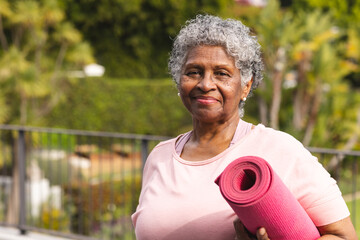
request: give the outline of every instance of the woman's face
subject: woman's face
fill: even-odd
[[[238,107],[240,100],[247,96],[251,88],[252,80],[242,88],[240,70],[236,68],[235,63],[233,58],[227,54],[223,47],[219,46],[198,46],[193,48],[189,51],[182,70],[179,86],[178,86],[182,101],[194,118],[203,122],[223,122],[235,117],[237,120],[239,112]]]

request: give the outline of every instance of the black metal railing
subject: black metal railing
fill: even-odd
[[[359,171],[360,151],[340,150],[309,147],[307,148],[311,153],[317,157],[322,164],[328,171],[331,175],[337,182],[345,200],[351,213],[351,218],[359,236],[360,236],[360,216],[359,212],[360,206],[360,180]]]
[[[124,240],[135,239],[130,217],[136,207],[141,186],[141,172],[149,151],[160,141],[169,139],[166,137],[98,132],[0,125],[0,225],[17,227],[23,235],[28,231],[42,232],[52,235],[78,239],[110,240],[120,239]],[[356,226],[358,217],[356,213],[359,206],[358,193],[360,184],[358,174],[360,152],[313,148],[308,148],[328,170],[338,182],[350,209],[353,222]]]
[[[149,150],[166,137],[98,132],[54,129],[0,125],[0,225],[16,227],[24,234],[30,230],[77,239],[135,239],[131,222],[130,215],[135,210],[141,185],[141,171]]]

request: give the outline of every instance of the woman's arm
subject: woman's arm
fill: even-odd
[[[318,227],[321,237],[318,239],[325,239],[332,240],[330,239],[339,240],[356,240],[358,239],[353,225],[349,216],[346,218],[331,224],[319,227]],[[250,236],[243,225],[238,218],[234,221],[234,225],[236,232],[236,239],[244,239],[251,240],[255,236]],[[261,228],[257,231],[256,236],[257,240],[270,240],[266,232],[265,228]]]
[[[318,228],[319,231],[321,236],[319,239],[341,239],[352,240],[356,240],[358,239],[353,225],[349,216],[346,218],[331,224],[319,227]]]

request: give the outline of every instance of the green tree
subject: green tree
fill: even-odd
[[[100,63],[106,67],[106,74],[111,77],[130,78],[159,78],[168,77],[167,68],[167,61],[172,42],[172,39],[185,21],[200,13],[210,13],[225,16],[234,4],[234,0],[214,0],[206,1],[198,0],[194,1],[178,0],[137,0],[133,1],[123,0],[104,0],[100,3],[96,0],[77,0],[79,1],[65,0],[65,6],[68,18],[84,33],[86,39],[90,41],[95,50],[95,54]]]
[[[250,20],[255,29],[258,34],[259,40],[263,48],[263,52],[265,67],[264,83],[260,87],[258,96],[261,122],[277,129],[279,128],[279,117],[282,98],[282,88],[284,76],[289,67],[288,57],[290,48],[299,38],[301,32],[293,31],[298,28],[298,23],[294,21],[291,12],[285,12],[280,9],[279,1],[272,0],[268,2],[267,7],[262,10],[259,15]]]
[[[10,15],[11,13],[10,7],[8,2],[4,0],[0,0],[0,43],[2,48],[6,50],[8,49],[8,44],[4,31],[3,23],[3,19],[4,15],[6,17]],[[0,122],[3,122],[8,118],[9,110],[5,100],[5,96],[1,90],[0,95]],[[3,81],[0,73],[0,85]]]
[[[329,12],[333,14],[338,24],[346,26],[351,25],[360,21],[360,0],[330,0],[332,1],[324,0],[298,0],[293,2],[292,7],[291,7],[294,11],[298,11],[299,9],[308,10],[320,9],[325,12]]]
[[[74,66],[79,67],[84,64],[94,61],[89,45],[82,41],[81,34],[75,29],[71,23],[65,21],[63,10],[60,7],[57,0],[39,1],[32,0],[24,1],[12,1],[0,0],[0,40],[2,49],[0,51],[0,85],[2,92],[7,98],[13,100],[7,102],[7,107],[8,111],[6,122],[22,124],[35,123],[49,112],[64,96],[64,89],[69,86],[68,73]],[[79,50],[79,45],[88,49],[78,54],[79,58],[75,60],[67,57],[68,56]]]
[[[325,14],[318,10],[314,10],[309,13],[302,12],[296,16],[300,22],[298,31],[303,31],[301,38],[294,46],[291,53],[292,68],[296,70],[297,74],[297,86],[293,92],[293,127],[302,132],[302,142],[306,145],[317,145],[324,146],[329,145],[329,139],[334,139],[330,147],[338,147],[344,144],[347,140],[348,133],[352,133],[357,127],[356,115],[351,115],[344,113],[343,119],[337,119],[338,114],[331,102],[334,98],[338,105],[342,103],[343,112],[349,111],[356,112],[359,105],[358,99],[353,97],[356,95],[356,90],[352,89],[348,81],[346,81],[346,76],[355,71],[354,65],[349,61],[348,52],[345,47],[350,43],[346,40],[347,32],[346,28],[337,27],[336,22],[330,13]],[[334,125],[348,126],[340,130],[338,127],[332,128],[331,124],[334,120]],[[327,123],[319,120],[323,120],[327,119]],[[344,135],[340,139],[339,135]]]
[[[294,13],[288,9],[281,9],[278,1],[271,0],[265,8],[261,10],[259,14],[249,19],[256,32],[263,47],[265,66],[265,79],[257,94],[261,122],[268,123],[272,127],[281,129],[293,134],[306,145],[314,145],[332,147],[350,146],[354,147],[359,133],[359,119],[357,115],[359,104],[358,94],[356,88],[352,88],[347,78],[358,73],[358,45],[358,33],[356,29],[349,31],[347,27],[338,25],[336,19],[330,11],[325,12],[320,9],[306,11],[298,10]]]

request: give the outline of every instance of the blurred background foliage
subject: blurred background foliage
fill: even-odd
[[[77,0],[0,0],[0,123],[146,134],[174,136],[191,129],[191,117],[186,111],[177,95],[177,91],[167,72],[167,60],[173,39],[186,20],[201,12],[239,19],[249,26],[262,44],[265,65],[264,82],[247,103],[244,120],[262,124],[291,133],[306,145],[351,150],[360,150],[360,71],[359,67],[360,51],[360,0],[345,1],[309,0],[287,1],[269,0],[265,7],[247,6],[231,0],[192,1],[180,0]],[[84,65],[96,62],[106,68],[105,77],[74,77],[74,71],[82,71]]]

